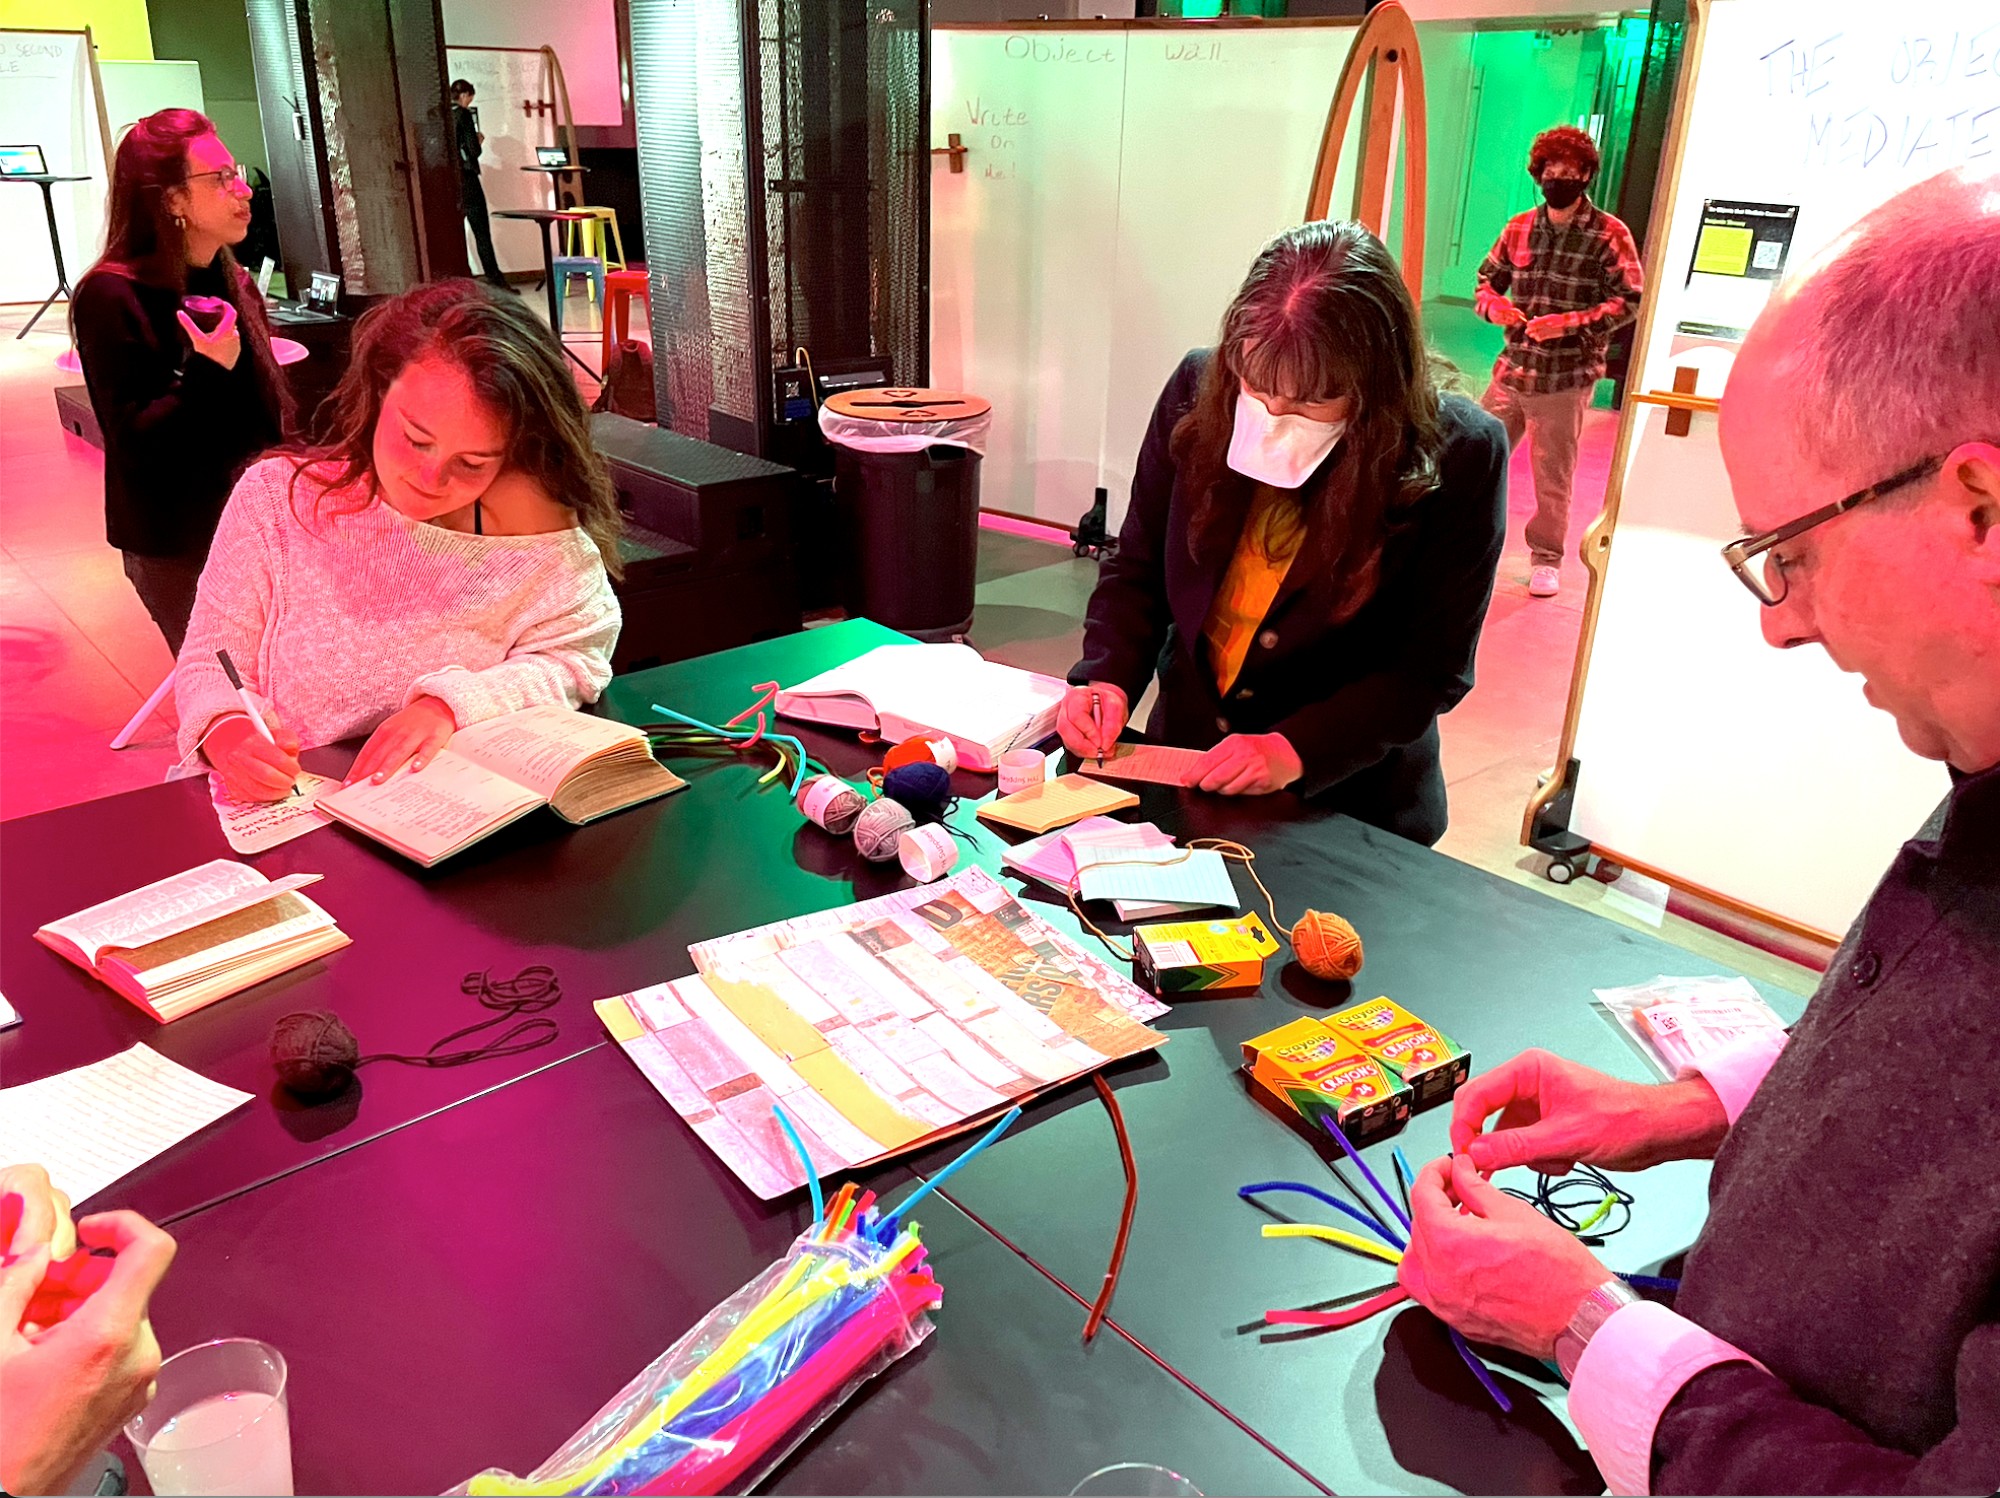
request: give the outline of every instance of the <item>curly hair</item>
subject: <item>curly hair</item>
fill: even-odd
[[[503,466],[527,474],[551,497],[575,513],[577,523],[596,544],[611,577],[622,574],[617,542],[622,522],[608,468],[592,444],[590,418],[553,334],[517,297],[495,297],[467,278],[425,284],[370,308],[355,326],[350,364],[319,413],[325,436],[317,445],[292,448],[295,491],[299,474],[315,469],[329,493],[359,494],[364,505],[373,499],[373,438],[387,390],[409,365],[424,357],[438,358],[464,371],[479,399],[501,416],[509,437]]]
[[[1586,132],[1576,126],[1560,125],[1544,131],[1536,137],[1531,146],[1528,169],[1531,176],[1538,180],[1549,164],[1562,162],[1578,168],[1588,180],[1595,178],[1602,163],[1598,146]]]

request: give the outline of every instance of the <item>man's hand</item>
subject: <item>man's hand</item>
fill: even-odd
[[[1613,1276],[1575,1237],[1529,1205],[1493,1187],[1462,1155],[1427,1163],[1410,1189],[1412,1235],[1397,1278],[1410,1295],[1469,1338],[1552,1360],[1555,1342],[1587,1295]]]
[[[0,1430],[6,1433],[0,1452],[0,1488],[11,1494],[63,1493],[83,1467],[150,1400],[161,1354],[147,1317],[149,1299],[172,1261],[176,1245],[167,1234],[132,1212],[115,1212],[83,1218],[75,1227],[83,1249],[108,1251],[110,1258],[83,1252],[56,1266],[43,1245],[0,1268]]]
[[[1535,342],[1545,342],[1566,336],[1569,330],[1560,314],[1548,314],[1530,319],[1524,319],[1523,330],[1526,337]]]
[[[1529,321],[1527,314],[1515,304],[1508,300],[1496,298],[1491,307],[1493,323],[1504,328],[1525,327]]]
[[[300,773],[298,736],[285,727],[272,711],[266,710],[264,716],[275,743],[265,740],[245,713],[233,713],[217,721],[200,746],[204,757],[220,773],[230,797],[241,802],[267,802],[280,800],[291,793]]]
[[[458,727],[452,709],[440,699],[422,695],[405,708],[385,720],[370,737],[345,778],[348,785],[367,778],[379,784],[408,764],[413,773],[422,769],[449,740]]]
[[[1227,795],[1258,795],[1278,791],[1295,782],[1303,773],[1302,760],[1282,733],[1229,735],[1209,750],[1193,768],[1191,788]]]
[[[1463,1084],[1453,1102],[1451,1149],[1483,1174],[1518,1165],[1549,1174],[1568,1174],[1579,1161],[1606,1169],[1637,1170],[1674,1159],[1711,1158],[1728,1128],[1727,1116],[1712,1087],[1701,1078],[1652,1086],[1621,1081],[1539,1049],[1530,1049]],[[1492,1134],[1479,1132],[1496,1111],[1500,1118]]]
[[[68,1259],[76,1249],[76,1233],[70,1214],[71,1203],[67,1195],[54,1187],[44,1168],[37,1164],[21,1164],[0,1169],[0,1262],[12,1261],[38,1248],[48,1247],[52,1260]]]
[[[1107,683],[1094,683],[1088,686],[1072,686],[1065,695],[1058,711],[1057,730],[1065,747],[1075,757],[1096,759],[1108,756],[1117,742],[1129,718],[1129,703],[1121,688]],[[1093,699],[1097,708],[1094,721]]]
[[[241,337],[238,328],[238,317],[234,305],[226,305],[213,333],[204,331],[185,310],[177,312],[177,318],[190,340],[193,352],[214,362],[227,371],[234,368],[241,354]]]

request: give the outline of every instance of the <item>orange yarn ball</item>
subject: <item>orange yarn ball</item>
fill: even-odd
[[[1330,981],[1351,979],[1361,970],[1364,960],[1361,938],[1349,922],[1335,914],[1308,909],[1289,933],[1294,950],[1301,964],[1313,976]]]
[[[937,763],[949,770],[955,770],[957,758],[954,747],[949,739],[937,739],[918,736],[901,741],[889,750],[885,756],[882,767],[885,772],[913,763]]]

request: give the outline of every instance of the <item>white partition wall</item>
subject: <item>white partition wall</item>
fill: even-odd
[[[994,401],[994,430],[981,478],[984,507],[1073,525],[1101,485],[1110,491],[1114,530],[1123,513],[1135,454],[1154,400],[1183,352],[1212,342],[1221,314],[1260,245],[1301,218],[1328,111],[1355,29],[1353,22],[1253,26],[1174,27],[1108,24],[1020,29],[938,27],[933,40],[932,143],[941,148],[955,132],[967,150],[962,174],[933,157],[932,383],[972,390]],[[1336,205],[1352,194],[1345,172],[1335,188]]]
[[[1836,936],[1849,924],[1893,855],[1949,789],[1945,768],[1908,752],[1893,725],[1818,648],[1776,652],[1761,641],[1756,601],[1731,576],[1717,553],[1739,531],[1709,414],[1695,414],[1687,436],[1667,436],[1661,408],[1628,402],[1622,466],[1606,511],[1611,546],[1594,591],[1595,638],[1573,694],[1571,753],[1580,764],[1571,829],[1608,853],[1793,927]],[[1671,390],[1676,366],[1701,366],[1700,395],[1719,395],[1735,340],[1707,325],[1717,306],[1750,318],[1766,286],[1705,287],[1691,276],[1705,200],[1724,200],[1798,209],[1789,262],[1794,269],[1831,244],[1851,222],[1899,190],[1945,168],[2000,154],[2000,21],[1989,0],[1711,0],[1698,6],[1679,112],[1679,162],[1648,263],[1649,313],[1634,390]]]
[[[451,77],[473,83],[482,134],[481,185],[490,210],[552,207],[550,176],[520,169],[537,162],[536,147],[556,144],[554,100],[545,58],[539,50],[448,45],[445,60]],[[496,218],[491,221],[495,248],[503,272],[541,272],[540,229],[531,222]],[[474,273],[479,271],[479,261],[467,230],[467,250]]]
[[[88,179],[53,186],[53,201],[65,264],[72,284],[102,250],[107,174],[107,150],[85,32],[0,30],[0,143],[40,145],[49,172]],[[0,186],[0,303],[40,303],[56,286],[56,274],[43,198],[38,187],[16,184]],[[60,329],[61,308],[53,309],[40,326]]]

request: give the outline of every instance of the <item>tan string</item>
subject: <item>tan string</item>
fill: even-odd
[[[1218,851],[1225,860],[1241,863],[1263,897],[1275,937],[1289,942],[1289,931],[1277,917],[1274,899],[1254,868],[1255,852],[1239,841],[1217,838],[1199,838],[1190,841],[1171,859],[1136,858],[1095,860],[1090,867],[1139,866],[1161,867],[1185,862],[1194,850]],[[1084,912],[1079,893],[1083,870],[1081,866],[1064,890],[1073,913],[1084,928],[1122,961],[1133,961],[1133,953],[1128,946],[1121,947],[1118,940],[1101,930]]]

